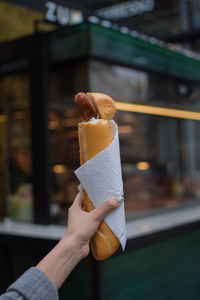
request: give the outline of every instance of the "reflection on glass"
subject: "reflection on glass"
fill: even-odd
[[[133,100],[138,101],[138,100],[142,101],[146,101],[148,97],[149,82],[149,78],[146,72],[127,68],[121,66],[108,64],[109,63],[99,62],[95,60],[89,60],[89,74],[90,90],[93,92],[101,92],[109,95],[117,101],[128,102],[132,102]]]

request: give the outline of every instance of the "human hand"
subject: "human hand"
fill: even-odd
[[[89,253],[89,241],[96,231],[102,220],[112,211],[118,208],[121,204],[115,199],[117,198],[112,198],[108,200],[90,212],[84,211],[83,206],[83,200],[79,192],[72,205],[69,209],[68,216],[68,228],[66,234],[68,238],[71,237],[74,242],[79,249],[81,253],[81,258],[86,257]]]
[[[89,254],[89,241],[94,234],[98,227],[101,221],[105,218],[107,214],[120,206],[120,204],[114,197],[108,200],[95,209],[90,212],[85,212],[83,209],[83,200],[80,194],[78,194],[69,210],[68,217],[68,226],[66,234],[64,236],[54,248],[38,263],[37,267],[45,273],[50,279],[58,290],[62,284],[80,260],[85,257]]]

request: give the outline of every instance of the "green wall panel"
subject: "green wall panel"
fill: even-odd
[[[50,61],[55,62],[77,58],[87,55],[89,50],[88,49],[89,46],[88,41],[87,24],[83,23],[82,25],[69,27],[69,28],[56,31],[51,34],[50,41]]]
[[[189,300],[200,299],[200,231],[199,231],[150,246],[149,247],[111,258],[101,264],[101,275],[102,299],[105,300],[151,300]]]
[[[117,62],[132,66],[136,66],[165,74],[176,76],[187,79],[196,80],[200,80],[200,61],[187,56],[169,49],[131,36],[94,24],[90,26],[91,44],[91,50],[92,54],[103,58],[117,61]]]
[[[169,49],[129,35],[95,24],[85,22],[81,24],[68,27],[51,33],[50,36],[50,62],[61,62],[65,60],[82,57],[95,57],[119,64],[124,64],[131,67],[136,67],[162,73],[166,75],[176,76],[180,78],[198,81],[200,81],[200,61]]]
[[[88,258],[79,263],[73,271],[69,276],[59,291],[59,299],[62,300],[71,299],[69,300],[83,299],[92,300],[93,291],[92,282],[92,267],[91,260],[92,259]]]

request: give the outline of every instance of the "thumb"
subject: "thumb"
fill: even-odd
[[[113,197],[103,203],[98,207],[91,212],[94,218],[100,222],[101,221],[112,211],[118,208],[121,204],[121,203],[117,201],[117,199]]]

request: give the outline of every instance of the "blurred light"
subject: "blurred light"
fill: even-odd
[[[99,23],[103,26],[109,28],[113,25],[112,24],[110,21],[106,20],[103,20]]]
[[[81,11],[79,10],[70,10],[71,12],[70,20],[70,24],[78,24],[82,22],[83,20],[83,15]]]
[[[134,1],[130,0],[122,3],[117,3],[113,5],[101,8],[96,11],[97,15],[101,17],[102,18],[116,20],[127,18],[133,16],[142,14],[149,11],[153,10],[153,9],[155,5],[155,0],[147,0],[149,1],[143,0],[136,0]]]
[[[140,228],[142,232],[146,232],[150,230],[150,229],[149,225],[141,225]]]
[[[130,34],[132,35],[130,36],[137,37],[139,36],[139,32],[135,30],[131,30]]]
[[[98,17],[94,16],[89,16],[88,19],[88,21],[94,23],[98,24],[100,20]]]
[[[153,44],[157,44],[158,42],[157,38],[153,37],[150,36],[149,38],[149,42]]]
[[[120,26],[120,31],[125,34],[129,34],[130,30],[128,27],[122,26],[121,28]]]
[[[138,170],[148,170],[150,166],[148,162],[138,162],[136,166]]]
[[[4,115],[0,115],[0,123],[4,123],[6,120],[6,116]]]
[[[48,129],[53,130],[55,130],[59,128],[59,124],[58,120],[50,120],[48,123]]]
[[[132,104],[133,103],[116,102],[117,108],[118,110],[141,113],[154,115],[170,117],[186,119],[199,120],[200,120],[200,113],[191,111],[175,109],[160,107],[144,105]]]
[[[55,173],[64,173],[66,171],[66,167],[64,165],[58,164],[54,166],[53,169]]]
[[[119,134],[128,134],[132,132],[133,130],[132,126],[128,125],[126,126],[119,126],[118,131],[119,129]]]

